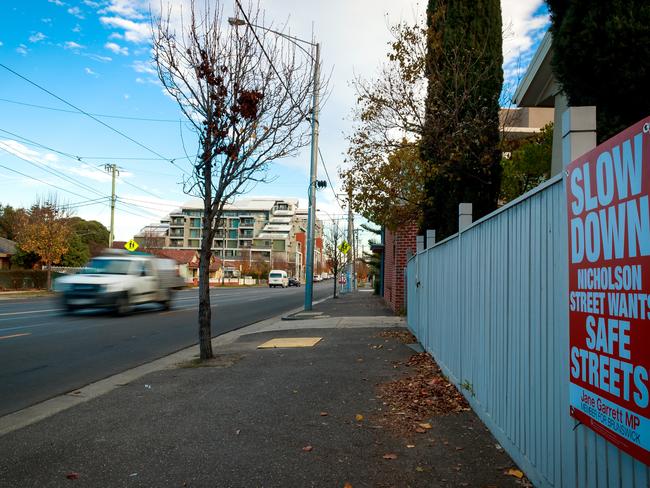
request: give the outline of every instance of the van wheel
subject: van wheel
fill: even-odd
[[[163,309],[167,311],[171,309],[172,307],[173,292],[170,290],[166,290],[164,299],[160,302],[158,302],[162,305]]]
[[[117,298],[115,305],[115,309],[114,311],[116,316],[124,316],[130,313],[132,308],[131,303],[130,297],[127,291],[125,293]]]

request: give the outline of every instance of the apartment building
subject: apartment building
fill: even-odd
[[[304,279],[304,255],[306,251],[303,240],[295,237],[306,232],[306,210],[298,209],[298,199],[251,198],[239,201],[225,207],[222,218],[217,223],[217,229],[212,248],[215,256],[221,260],[226,271],[246,264],[250,267],[259,262],[266,262],[272,269],[286,269],[290,275]],[[136,240],[143,243],[156,243],[155,247],[166,249],[197,250],[200,248],[202,234],[201,227],[203,212],[201,201],[193,201],[184,205],[157,224],[152,224],[142,229]],[[322,246],[322,222],[318,221],[316,227],[316,243],[315,262],[322,264],[323,259]]]

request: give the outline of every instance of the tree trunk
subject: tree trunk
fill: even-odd
[[[50,291],[52,287],[51,286],[51,262],[48,262],[47,267],[47,274],[46,287],[47,291]]]
[[[333,278],[334,283],[333,298],[336,299],[337,297],[337,287],[338,283],[336,282],[338,281],[337,274],[337,270],[335,266],[334,268],[334,280]]]
[[[203,235],[200,252],[199,275],[199,334],[200,358],[203,360],[212,358],[213,354],[211,342],[211,308],[210,297],[209,274],[211,255],[211,242],[209,229],[206,229],[205,223],[203,226]]]

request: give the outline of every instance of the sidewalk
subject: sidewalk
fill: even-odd
[[[318,304],[314,310],[330,317],[310,320],[267,321],[239,331],[236,337],[215,342],[217,358],[210,367],[193,367],[193,363],[150,373],[115,390],[0,437],[0,487],[242,487],[459,487],[522,486],[518,479],[503,472],[515,467],[471,410],[415,419],[401,411],[391,410],[391,393],[399,383],[388,383],[415,375],[414,350],[400,340],[407,336],[405,329],[385,326],[404,322],[388,315],[380,299],[362,291]],[[268,339],[289,337],[322,337],[314,347],[274,349],[256,348]]]

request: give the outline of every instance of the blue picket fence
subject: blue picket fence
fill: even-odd
[[[407,264],[407,310],[409,327],[451,380],[461,389],[476,412],[503,446],[536,486],[560,488],[649,487],[648,468],[574,420],[569,414],[569,360],[567,224],[564,180],[558,176],[472,225],[463,231],[412,257]]]

